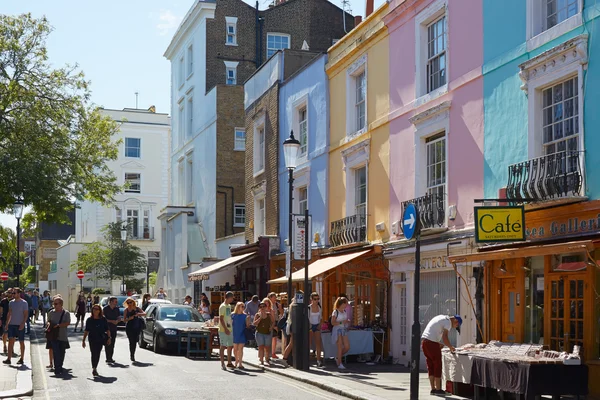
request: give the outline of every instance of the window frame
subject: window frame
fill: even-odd
[[[186,112],[185,107],[185,102],[181,101],[179,105],[178,126],[178,134],[177,136],[179,140],[178,147],[182,147],[186,142],[186,132],[187,120],[185,112]]]
[[[194,70],[194,63],[193,48],[193,44],[191,44],[187,47],[187,51],[186,74],[186,80],[190,78],[193,74]]]
[[[261,236],[266,236],[266,196],[264,195],[254,197],[254,237],[256,241]],[[261,202],[263,206],[262,209],[262,214],[260,206]],[[257,229],[260,225],[261,229]]]
[[[342,162],[344,166],[346,186],[345,196],[346,200],[346,206],[345,215],[348,216],[356,215],[355,192],[356,194],[355,187],[356,183],[355,178],[355,171],[365,166],[366,180],[366,194],[365,217],[366,222],[368,219],[369,193],[369,171],[370,149],[370,139],[367,138],[342,151]]]
[[[185,197],[185,170],[184,159],[182,156],[178,161],[178,167],[177,192],[178,202],[180,205],[184,205]]]
[[[139,239],[140,237],[139,233],[140,229],[140,207],[125,207],[125,216],[127,225],[131,225],[133,231],[127,236],[131,239]],[[138,214],[134,218],[133,214],[130,218],[129,212]],[[133,219],[137,220],[135,224],[131,224],[130,220],[135,220]]]
[[[141,157],[141,138],[133,137],[125,137],[124,144],[124,157],[127,158],[135,158],[140,159]],[[128,149],[133,149],[137,148],[133,146],[128,146],[128,140],[138,140],[137,151],[138,156],[134,156],[128,155]]]
[[[277,53],[277,51],[291,48],[291,35],[289,34],[277,32],[267,32],[266,41],[266,59],[269,59],[273,54]],[[288,42],[288,47],[278,48],[270,48],[269,45],[269,38],[270,36],[275,37],[275,36],[282,37],[286,37]],[[269,54],[270,51],[273,51],[270,55]]]
[[[179,56],[177,76],[178,78],[178,86],[180,90],[183,86],[185,82],[185,58],[183,53]]]
[[[246,133],[245,128],[236,127],[235,129],[234,127],[234,146],[233,150],[236,151],[245,151],[246,149]],[[239,132],[243,132],[243,143],[241,146],[240,144],[242,141],[242,139],[239,139],[237,133]]]
[[[425,192],[427,195],[439,192],[439,188],[442,188],[442,195],[446,196],[447,190],[447,180],[448,176],[447,165],[447,155],[448,151],[447,144],[447,135],[445,131],[439,131],[424,138],[425,152],[425,166],[426,170],[425,181]],[[429,168],[431,167],[435,168],[436,164],[443,164],[444,173],[443,174],[443,183],[439,184],[432,183],[429,181],[430,177]],[[430,146],[436,146],[436,144],[443,142],[444,151],[443,160],[433,160],[434,162],[430,164],[429,151]]]
[[[246,223],[246,209],[245,204],[241,203],[236,203],[234,204],[233,215],[233,227],[239,227],[244,228]],[[237,219],[240,218],[237,214],[238,210],[243,210],[243,221],[241,222],[237,222]]]
[[[426,69],[427,69],[426,76],[427,81],[426,86],[426,92],[428,94],[447,84],[447,66],[448,62],[447,53],[447,19],[446,14],[443,14],[427,25],[427,47],[429,49],[432,42],[436,42],[439,35],[432,38],[431,34],[432,30],[435,30],[439,22],[443,20],[442,28],[443,30],[443,49],[437,49],[438,51],[432,55],[427,54],[427,58]],[[437,72],[439,73],[440,82],[437,86],[433,87],[432,80],[434,73],[432,73],[432,65],[435,60],[441,60],[443,56],[445,66],[443,67],[444,75],[444,80],[442,84],[441,81],[442,73],[441,75],[442,68],[440,67]],[[438,33],[434,33],[435,36]]]
[[[191,140],[194,136],[194,119],[193,96],[189,96],[187,100],[187,104],[186,123],[185,137],[187,141]]]
[[[547,20],[546,10],[547,0],[526,0],[527,17],[526,18],[526,43],[527,51],[531,51],[583,25],[583,0],[577,0],[577,13],[549,28],[546,27]]]
[[[225,23],[226,28],[225,35],[225,45],[232,46],[237,46],[237,22],[238,18],[236,17],[231,17],[227,16],[225,17],[226,21],[226,25]],[[231,35],[228,28],[232,27],[233,28],[233,32]],[[229,41],[229,37],[232,36],[234,41],[230,42]]]
[[[138,190],[131,189],[131,184],[129,188],[124,189],[124,193],[130,193],[139,194],[141,193],[142,185],[142,180],[141,173],[137,172],[124,172],[124,184],[126,184],[129,182],[128,179],[128,175],[138,175],[137,179],[139,188]]]
[[[368,72],[367,55],[365,54],[356,60],[346,71],[346,135],[350,140],[354,137],[358,136],[364,133],[368,130],[369,121],[368,120]],[[364,126],[359,128],[358,123],[358,118],[356,98],[357,88],[357,78],[361,76],[364,72]]]
[[[237,85],[237,69],[239,62],[228,61],[224,61],[225,67],[226,76],[225,77],[225,84],[228,85]],[[232,72],[233,74],[233,83],[229,83],[229,73]]]
[[[354,182],[353,192],[354,191],[354,215],[363,215],[359,212],[359,208],[364,208],[364,215],[368,214],[367,213],[367,209],[368,203],[367,204],[368,192],[368,169],[366,164],[362,164],[352,169],[352,173]],[[363,188],[365,192],[365,199],[364,203],[357,203],[360,189],[359,186],[363,186],[363,185],[358,182],[358,172],[364,170],[365,178],[365,183]]]
[[[193,151],[187,155],[186,159],[185,168],[185,204],[189,205],[193,204],[194,200],[194,185],[193,162]]]
[[[253,144],[253,172],[254,178],[265,172],[266,166],[266,132],[265,115],[263,114],[258,118],[254,121]],[[260,139],[260,134],[261,130],[263,140],[261,146]]]

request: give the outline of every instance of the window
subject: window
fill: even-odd
[[[427,176],[426,180],[427,184],[427,194],[438,195],[443,197],[445,192],[446,176],[446,157],[445,132],[442,132],[426,139],[426,152],[427,156],[426,161],[426,170]]]
[[[236,70],[232,68],[228,68],[226,69],[227,73],[227,79],[226,81],[227,85],[235,85],[236,83]]]
[[[237,151],[245,151],[246,133],[244,128],[235,128],[234,139],[234,150]]]
[[[185,172],[184,167],[183,160],[180,160],[178,166],[178,174],[177,191],[178,199],[177,199],[180,205],[184,205],[185,195]]]
[[[237,17],[227,17],[226,15],[226,45],[237,45]]]
[[[188,101],[187,119],[186,134],[186,138],[189,139],[193,136],[193,98],[189,98]]]
[[[137,138],[125,138],[125,157],[140,158],[141,156],[141,139]]]
[[[239,63],[239,62],[228,61],[224,61],[224,62],[226,69],[226,84],[229,85],[236,85],[237,83],[237,67]]]
[[[365,128],[366,116],[366,71],[362,70],[355,78],[355,104],[356,126],[356,130],[359,131]]]
[[[133,238],[139,238],[139,211],[136,209],[127,209],[127,220],[128,228],[130,231],[132,239]]]
[[[184,106],[182,103],[179,109],[178,121],[179,143],[180,148],[185,142],[186,121],[185,116],[185,111]]]
[[[445,15],[430,24],[427,28],[427,93],[428,93],[446,84],[446,50],[447,46],[446,39],[446,34],[447,28]]]
[[[193,45],[190,45],[187,50],[187,76],[190,76],[193,72]]]
[[[354,170],[354,179],[355,181],[354,185],[355,193],[355,215],[366,215],[367,189],[367,183],[366,166],[363,166]]]
[[[265,219],[266,215],[265,211],[265,198],[263,197],[255,200],[255,219],[254,226],[255,239],[259,239],[257,238],[265,235]]]
[[[271,57],[275,53],[279,50],[288,49],[290,48],[290,36],[286,34],[274,33],[267,33],[267,59]]]
[[[579,150],[579,125],[578,78],[574,77],[543,90],[542,96],[543,100],[542,106],[543,126],[542,125],[544,154],[552,154],[565,151],[570,152]]]
[[[193,189],[194,185],[193,172],[193,161],[191,157],[190,156],[187,160],[186,167],[186,190],[185,188],[186,194],[186,204],[189,204],[193,202]]]
[[[306,107],[302,107],[298,112],[299,126],[299,130],[300,152],[300,156],[306,156],[307,152],[308,130],[307,111]]]
[[[243,204],[234,204],[234,227],[245,227],[245,205]]]
[[[150,239],[150,210],[143,210],[143,238],[146,239]]]
[[[576,15],[579,11],[578,0],[543,0],[545,4],[545,30],[549,29],[571,17]]]
[[[258,138],[258,149],[259,153],[258,158],[258,170],[263,170],[265,167],[265,133],[264,126],[259,129]]]
[[[115,221],[117,222],[121,222],[122,220],[122,210],[120,208],[116,207],[115,210]]]
[[[178,77],[179,87],[183,86],[185,80],[184,69],[185,68],[184,61],[184,57],[182,54],[179,60],[178,73]]]
[[[298,212],[299,214],[304,215],[306,210],[308,209],[308,190],[306,186],[298,189]]]
[[[264,171],[265,167],[265,118],[264,114],[255,121],[253,143],[253,165],[254,175],[256,176]]]
[[[526,27],[527,47],[527,51],[533,50],[564,34],[573,30],[583,24],[583,0],[526,0],[527,10],[527,22]]]
[[[128,193],[140,193],[141,191],[141,175],[138,173],[125,173],[125,183],[126,187],[125,192]]]

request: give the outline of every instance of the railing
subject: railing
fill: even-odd
[[[583,179],[582,166],[583,151],[564,151],[551,154],[514,164],[508,167],[508,182],[506,190],[506,198],[510,200],[545,200],[569,197],[581,196]]]
[[[129,239],[132,240],[154,240],[154,227],[150,227],[150,228],[140,230],[135,234],[131,233]]]
[[[415,205],[419,215],[421,224],[421,229],[438,228],[445,226],[445,196],[440,194],[428,194],[428,195],[402,202],[402,215],[404,215],[404,211],[407,205],[411,203]]]
[[[337,246],[354,243],[358,243],[366,241],[366,214],[359,214],[351,216],[335,221],[331,222],[331,228],[329,238],[330,246]]]

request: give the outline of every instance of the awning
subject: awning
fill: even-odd
[[[481,251],[477,253],[461,255],[457,255],[448,257],[449,263],[460,263],[478,261],[484,261],[499,260],[526,257],[531,257],[558,254],[591,251],[593,248],[593,242],[590,240],[586,241],[579,241],[566,243],[529,246],[525,247],[486,251]]]
[[[557,266],[554,270],[556,272],[573,272],[585,270],[587,266],[587,262],[568,262],[566,263],[562,263]],[[593,266],[593,262],[589,264]]]
[[[257,252],[253,252],[251,253],[245,254],[237,256],[233,256],[204,268],[194,272],[188,274],[188,281],[205,280],[211,275],[209,274],[215,273],[228,267],[233,267],[253,258],[257,255]]]
[[[311,280],[320,275],[328,271],[367,253],[372,250],[369,249],[364,251],[336,256],[332,256],[319,259],[308,266],[308,279]],[[304,280],[305,272],[305,268],[292,273],[292,282],[300,282]],[[268,281],[267,284],[280,284],[288,282],[288,278],[284,277],[279,278]]]

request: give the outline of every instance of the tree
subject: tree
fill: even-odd
[[[125,278],[125,283],[127,290],[131,290],[135,289],[137,292],[141,292],[146,289],[145,288],[145,279],[130,278],[126,279]]]
[[[24,271],[22,277],[22,281],[23,286],[27,286],[29,284],[33,283],[37,283],[37,273],[36,269],[34,265],[29,265]]]
[[[89,200],[108,204],[120,189],[106,162],[117,158],[119,143],[111,139],[118,129],[117,123],[102,115],[97,107],[90,103],[90,84],[76,65],[55,69],[48,61],[46,41],[52,29],[46,18],[34,19],[29,13],[17,17],[0,14],[0,211],[10,210],[16,199],[22,199],[25,205],[32,206],[38,222],[67,222],[67,211],[73,208],[75,200]]]
[[[155,286],[157,281],[157,272],[151,272],[149,275],[149,285],[151,286]]]

